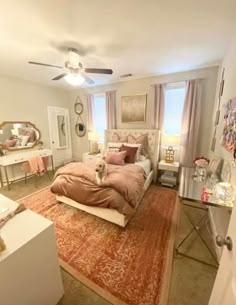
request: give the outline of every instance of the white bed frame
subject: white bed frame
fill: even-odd
[[[138,130],[111,129],[105,131],[105,148],[108,142],[112,142],[112,137],[116,132],[119,136],[132,135],[135,137],[137,137],[143,134],[148,134],[148,148],[149,158],[152,163],[152,170],[149,174],[145,182],[144,187],[144,191],[143,196],[153,181],[155,182],[157,177],[157,167],[159,155],[160,131],[155,129],[147,130],[144,129]],[[59,202],[62,202],[76,208],[116,224],[124,228],[132,216],[128,217],[120,213],[116,210],[112,209],[97,207],[93,207],[81,204],[67,197],[57,195],[56,198]]]

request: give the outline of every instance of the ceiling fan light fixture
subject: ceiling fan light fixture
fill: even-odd
[[[84,77],[79,74],[74,74],[70,73],[68,74],[63,78],[67,81],[66,82],[73,86],[78,86],[82,84],[85,80]]]
[[[69,61],[70,65],[76,68],[77,66],[78,68],[78,65],[80,58],[78,54],[78,52],[77,54],[73,48],[70,48],[69,51]]]

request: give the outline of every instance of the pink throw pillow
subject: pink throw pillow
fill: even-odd
[[[136,161],[136,155],[138,148],[139,147],[133,147],[122,145],[121,148],[121,152],[125,151],[126,152],[125,161],[127,163],[135,163]]]
[[[10,148],[16,146],[17,139],[9,139],[4,142],[5,147]]]
[[[106,159],[105,159],[108,164],[119,165],[124,165],[125,163],[126,151],[121,151],[123,152],[107,152],[106,155]]]

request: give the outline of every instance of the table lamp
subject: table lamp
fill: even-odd
[[[97,141],[99,141],[100,137],[100,133],[99,133],[95,131],[90,131],[92,132],[88,132],[88,140],[93,143],[92,144],[90,147],[90,154],[97,154],[99,152],[98,148],[98,144]]]

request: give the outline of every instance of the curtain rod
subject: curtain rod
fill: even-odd
[[[182,80],[178,81],[180,80],[176,81],[167,82],[152,84],[151,86],[153,87],[157,85],[166,84],[164,85],[168,84],[179,83],[188,81],[193,80],[203,80],[206,78],[195,78],[197,79],[194,78],[192,79],[188,79]]]

